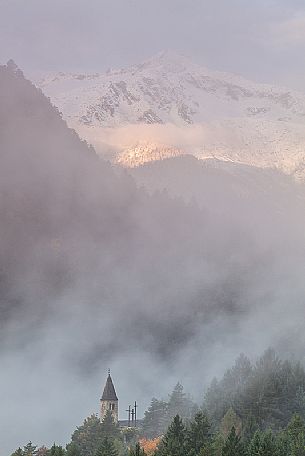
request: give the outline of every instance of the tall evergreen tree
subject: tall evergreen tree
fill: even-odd
[[[47,453],[47,456],[64,456],[65,454],[66,453],[64,448],[60,446],[59,446],[54,443],[53,445]]]
[[[19,447],[11,456],[24,456],[23,450]]]
[[[261,441],[261,449],[260,456],[274,456],[276,453],[277,448],[275,439],[271,431],[270,431],[263,433],[263,435]]]
[[[234,411],[232,407],[231,406],[224,416],[221,422],[220,426],[222,434],[226,437],[229,435],[233,427],[238,435],[242,434],[241,433],[242,427],[242,423],[241,419],[237,416],[236,412]]]
[[[100,431],[104,438],[105,437],[120,438],[121,436],[120,430],[118,424],[114,422],[113,416],[110,410],[107,410],[100,427]]]
[[[260,456],[261,454],[262,434],[260,431],[256,431],[251,440],[248,446],[248,450],[247,455],[250,456]]]
[[[157,453],[158,456],[185,456],[186,452],[186,430],[184,425],[179,415],[176,415],[173,420],[166,433],[162,440]]]
[[[242,428],[242,438],[245,443],[246,441],[248,445],[249,444],[255,434],[259,429],[259,427],[254,417],[250,411],[250,414],[248,415],[244,418],[244,422]]]
[[[142,449],[138,441],[135,447],[136,448],[131,448],[129,451],[129,456],[146,456],[146,454],[143,448]]]
[[[37,446],[32,444],[31,440],[29,443],[24,446],[23,451],[23,455],[26,456],[35,456],[37,452]]]
[[[287,427],[287,431],[291,438],[295,438],[296,437],[300,434],[305,432],[305,423],[301,416],[297,414],[294,414]]]
[[[290,454],[290,443],[288,434],[285,429],[277,435],[276,444],[277,449],[276,452],[276,456],[286,456]]]
[[[243,449],[240,439],[240,438],[236,433],[234,426],[233,426],[226,440],[222,449],[222,456],[244,456]]]
[[[66,456],[81,456],[81,452],[78,445],[76,443],[72,442],[68,444],[66,448]]]
[[[95,456],[118,456],[118,453],[115,447],[112,439],[108,437],[105,437],[102,441],[101,445],[100,445],[95,454]]]
[[[305,436],[303,432],[293,439],[290,445],[290,455],[293,456],[305,456]]]
[[[206,415],[202,412],[198,412],[190,423],[189,428],[186,434],[186,442],[188,453],[198,455],[201,450],[207,445],[210,435],[210,424]]]
[[[153,398],[149,407],[147,411],[145,411],[144,418],[142,424],[142,431],[145,436],[150,439],[161,435],[165,432],[167,423],[167,410],[168,406],[167,402],[163,401]]]
[[[100,421],[95,415],[91,415],[91,416],[85,419],[84,423],[75,430],[72,436],[72,442],[78,446],[80,450],[82,456],[92,456],[102,444],[103,436],[101,426],[102,426]]]
[[[223,435],[219,432],[218,432],[213,435],[213,436],[210,443],[210,448],[211,450],[209,454],[208,452],[208,456],[221,456],[222,454],[222,449],[224,445],[224,439]]]
[[[167,411],[168,423],[170,423],[173,418],[177,415],[181,416],[184,419],[191,419],[196,412],[196,407],[194,403],[190,398],[190,397],[185,394],[183,390],[183,386],[178,382],[174,388],[174,389],[170,396],[168,404]]]
[[[298,415],[294,415],[289,424],[287,428],[287,432],[289,437],[289,441],[290,451],[291,456],[305,456],[305,424],[303,419]]]

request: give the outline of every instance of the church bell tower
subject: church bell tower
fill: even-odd
[[[108,376],[106,382],[100,402],[100,420],[103,420],[108,410],[110,411],[113,417],[114,422],[117,423],[118,421],[118,399],[112,380],[110,373],[110,370],[108,370]]]

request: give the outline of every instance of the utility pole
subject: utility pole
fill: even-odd
[[[131,412],[132,420],[132,427],[134,427],[134,418],[135,412],[133,407]]]
[[[129,408],[125,411],[128,412],[128,427],[130,427],[130,423],[131,411],[131,405],[129,405]]]
[[[137,427],[137,410],[138,406],[136,401],[135,400],[134,407],[134,415],[135,423],[135,427]]]

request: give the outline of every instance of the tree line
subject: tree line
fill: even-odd
[[[208,417],[200,410],[192,420],[186,423],[177,414],[174,418],[152,456],[305,456],[305,421],[298,415],[294,415],[286,428],[277,433],[270,430],[256,430],[251,437],[242,433],[242,428],[238,429],[233,425],[229,431],[225,426],[219,431],[213,434],[211,424]],[[132,445],[118,447],[117,440],[121,438],[112,436],[113,428],[108,435],[100,436],[100,441],[96,449],[83,448],[73,441],[64,448],[55,444],[49,449],[43,447],[38,449],[31,442],[22,449],[17,449],[11,456],[82,456],[87,453],[93,456],[146,456],[145,452],[138,442]]]
[[[177,384],[166,401],[153,398],[138,429],[130,428],[121,428],[114,421],[110,411],[101,422],[95,414],[85,419],[84,423],[73,432],[70,443],[64,448],[55,444],[50,448],[38,448],[30,442],[22,448],[18,448],[11,456],[204,456],[305,456],[305,372],[302,365],[295,361],[283,361],[270,348],[253,364],[245,355],[241,355],[232,367],[228,369],[220,380],[214,379],[207,390],[200,408],[184,391],[181,383]]]

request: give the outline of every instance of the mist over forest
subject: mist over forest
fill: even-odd
[[[304,307],[305,285],[305,87],[304,83],[305,13],[303,1],[291,0],[244,2],[240,0],[157,0],[148,3],[141,0],[66,0],[0,0],[0,456],[305,456],[305,318]]]
[[[29,434],[34,441],[50,443],[55,434],[59,442],[90,412],[95,412],[105,371],[111,364],[122,398],[127,403],[134,396],[141,403],[142,413],[153,395],[166,396],[176,381],[181,380],[199,403],[213,376],[223,372],[242,351],[254,358],[270,345],[284,355],[302,359],[304,339],[303,324],[304,214],[295,203],[287,214],[283,197],[275,185],[270,190],[272,204],[255,204],[252,188],[242,199],[233,194],[232,210],[205,198],[203,204],[161,191],[150,191],[138,185],[127,172],[118,173],[104,161],[65,124],[57,110],[42,93],[31,84],[12,61],[0,68],[1,214],[0,260],[1,264],[1,397],[2,431],[10,444],[4,443],[4,449],[20,445]],[[225,181],[218,186],[219,198],[228,196]],[[303,198],[303,185],[287,184]],[[156,377],[163,380],[156,385]]]

